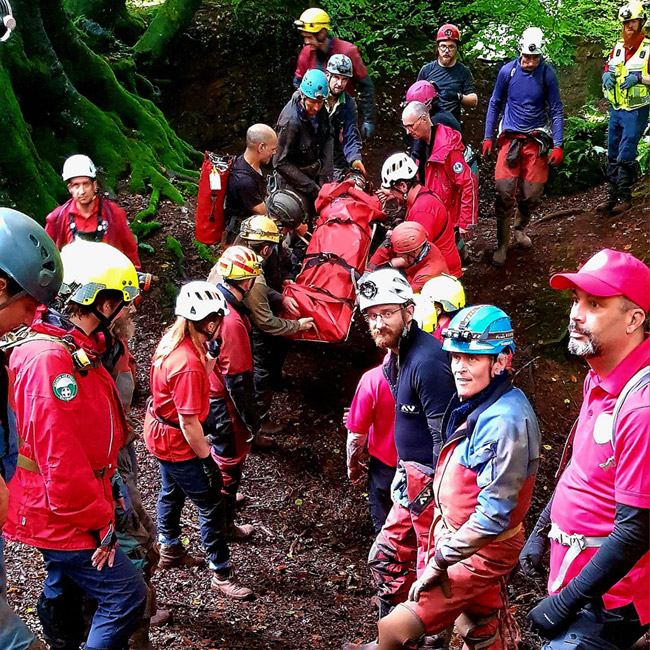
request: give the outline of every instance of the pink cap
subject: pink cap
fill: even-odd
[[[554,274],[550,279],[551,288],[563,290],[577,287],[594,296],[624,296],[643,309],[647,314],[650,310],[650,268],[631,254],[608,249],[603,249],[594,255],[575,273],[564,273]]]

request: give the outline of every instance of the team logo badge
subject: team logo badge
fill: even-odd
[[[359,294],[368,300],[370,300],[376,296],[378,292],[378,289],[376,285],[373,281],[367,281],[362,283],[359,287]]]
[[[458,162],[455,162],[453,166],[453,171],[458,174],[462,172],[463,171],[463,167],[462,163]]]
[[[75,378],[71,375],[67,373],[64,373],[57,376],[52,383],[52,389],[55,397],[63,401],[69,402],[77,396],[78,388]]]

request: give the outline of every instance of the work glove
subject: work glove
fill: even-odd
[[[208,482],[210,491],[217,493],[221,492],[223,484],[221,470],[210,453],[206,458],[201,458],[202,468]]]
[[[362,134],[365,140],[371,137],[374,131],[374,124],[371,122],[364,122],[362,126]]]
[[[621,90],[627,90],[636,85],[642,82],[642,76],[641,72],[631,72],[623,81],[620,86]]]
[[[547,534],[550,523],[550,514],[552,503],[552,498],[546,506],[540,515],[532,532],[526,542],[519,556],[520,567],[525,575],[531,578],[538,578],[543,576],[543,567],[542,558],[550,543]]]
[[[429,589],[435,585],[439,585],[445,598],[451,598],[451,592],[448,574],[446,569],[440,568],[435,561],[435,558],[431,558],[420,578],[413,583],[409,591],[408,600],[416,602],[418,601],[422,592]]]
[[[482,154],[484,158],[491,155],[493,143],[492,139],[485,139],[483,142]]]
[[[366,170],[361,160],[356,160],[352,162],[351,167],[357,169],[365,176],[367,176]]]
[[[563,152],[562,147],[557,146],[552,149],[548,162],[552,166],[558,166],[562,163],[563,159]]]
[[[348,430],[347,443],[346,447],[347,451],[347,463],[348,477],[352,483],[358,483],[363,477],[365,468],[361,460],[366,448],[367,435],[356,433]]]
[[[616,83],[616,78],[614,73],[610,71],[603,73],[602,78],[602,84],[606,90],[614,90]]]
[[[559,592],[544,599],[534,608],[529,612],[528,616],[532,630],[547,639],[552,639],[559,635],[571,622],[577,613],[588,601],[576,588],[572,580],[566,587]]]

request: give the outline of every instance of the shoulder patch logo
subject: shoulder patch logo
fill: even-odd
[[[455,173],[458,174],[462,172],[463,170],[463,166],[461,162],[455,162],[452,168]]]
[[[75,398],[78,392],[78,387],[75,378],[71,375],[67,373],[62,373],[53,380],[52,387],[53,393],[55,397],[62,401],[68,402]]]

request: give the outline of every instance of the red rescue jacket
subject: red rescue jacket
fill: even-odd
[[[477,181],[463,157],[464,146],[459,132],[442,124],[437,124],[435,139],[425,169],[425,184],[427,188],[439,196],[447,208],[453,226],[465,229],[476,223],[478,206],[477,195]]]
[[[73,219],[79,232],[94,232],[98,226],[98,214],[107,224],[107,229],[100,240],[113,246],[125,254],[131,261],[137,270],[141,269],[137,244],[128,224],[126,212],[109,199],[98,198],[92,213],[88,219],[84,219],[78,216],[73,198],[47,215],[45,229],[59,249],[72,242],[73,238],[70,226],[71,218]]]
[[[82,370],[75,368],[70,350],[61,342],[36,339],[20,345],[11,353],[10,366],[15,376],[16,415],[19,435],[24,441],[19,453],[38,465],[38,473],[19,467],[12,484],[9,519],[4,531],[9,538],[36,547],[60,550],[94,549],[98,546],[97,537],[90,531],[99,531],[113,521],[114,508],[110,480],[116,466],[118,451],[126,440],[127,427],[118,393],[110,375],[100,362],[100,345],[95,337],[88,337],[76,329],[67,330],[38,318],[31,330],[57,337],[70,336],[76,346],[84,350],[94,364]]]

